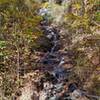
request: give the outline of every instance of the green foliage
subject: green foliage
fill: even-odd
[[[39,24],[42,19],[42,17],[37,14],[38,8],[42,7],[50,9],[51,16],[50,14],[45,17],[49,17],[50,22],[53,21],[58,23],[57,25],[63,27],[65,31],[64,36],[65,40],[67,40],[65,37],[69,38],[71,42],[72,41],[76,38],[76,44],[72,42],[68,45],[76,54],[74,58],[75,58],[76,63],[75,68],[75,73],[79,76],[81,81],[84,82],[86,81],[86,78],[92,75],[91,73],[93,72],[95,68],[90,58],[88,58],[88,53],[89,51],[89,55],[91,49],[97,53],[100,49],[100,39],[97,38],[100,37],[100,35],[96,35],[99,27],[98,23],[100,20],[100,14],[98,10],[99,0],[90,0],[86,1],[86,5],[84,1],[85,0],[73,0],[70,3],[61,5],[55,4],[54,3],[49,5],[48,1],[43,5],[37,2],[34,2],[38,0],[0,0],[0,52],[0,77],[2,77],[2,82],[3,82],[1,91],[2,90],[5,97],[9,97],[18,89],[21,78],[20,79],[19,70],[22,69],[27,69],[28,72],[28,68],[31,69],[35,66],[36,68],[34,61],[34,50],[46,51],[52,47],[51,43],[48,39],[43,36],[42,31],[39,26]],[[77,36],[80,35],[85,35],[92,35],[94,36],[89,39],[79,39],[79,42]],[[96,82],[98,78],[94,79],[94,86],[93,84],[94,92],[98,92],[96,93],[99,94],[99,90],[96,87],[98,87],[97,83],[95,83],[95,80]],[[59,24],[60,21],[63,24]],[[24,74],[23,72],[20,74]]]
[[[26,0],[0,0],[0,17],[3,19],[0,19],[0,32],[1,30],[0,37],[0,74],[1,72],[0,77],[4,78],[3,79],[2,88],[3,95],[8,98],[13,94],[11,93],[15,93],[16,89],[19,87],[19,83],[17,84],[16,82],[20,81],[19,70],[20,69],[26,68],[29,67],[33,67],[33,62],[30,66],[30,62],[33,60],[31,59],[29,59],[32,54],[32,53],[30,50],[30,49],[33,44],[37,45],[35,41],[42,35],[42,32],[40,28],[39,29],[39,24],[42,19],[36,12],[37,11],[39,7],[38,3],[34,2],[33,4],[30,0],[29,1],[31,5],[29,6],[26,2]]]
[[[16,0],[0,0],[0,4],[11,2]]]
[[[99,22],[100,20],[100,12],[96,12],[95,15],[95,20]]]
[[[4,49],[6,46],[6,42],[4,41],[0,41],[0,49]]]

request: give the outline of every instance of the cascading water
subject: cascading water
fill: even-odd
[[[52,48],[50,53],[52,54],[54,51],[57,45],[57,38],[56,33],[55,35],[53,31],[52,33],[51,33],[54,37],[53,41],[54,45]]]
[[[63,11],[62,7],[58,12],[60,11],[62,12],[60,17],[58,16],[56,14],[56,17],[54,13],[56,11],[54,8],[55,11],[54,12],[52,8],[51,10],[46,8],[42,8],[39,10],[39,14],[45,19],[41,22],[41,28],[43,29],[45,36],[46,37],[50,40],[51,40],[53,46],[52,46],[51,50],[46,53],[43,58],[42,60],[41,58],[41,63],[47,67],[48,67],[49,64],[52,68],[53,66],[52,71],[46,70],[44,68],[44,71],[48,74],[44,74],[46,75],[42,80],[42,78],[37,80],[37,82],[35,83],[37,90],[34,90],[33,92],[34,98],[33,96],[34,100],[69,100],[68,98],[70,98],[70,99],[71,100],[71,98],[69,95],[66,90],[64,90],[65,85],[66,87],[66,83],[68,80],[68,75],[69,71],[68,73],[63,67],[64,62],[65,64],[65,60],[63,56],[58,57],[59,53],[59,49],[56,48],[59,46],[59,41],[60,43],[58,28],[56,28],[48,23],[48,16],[47,16],[48,14],[56,18],[58,17],[57,20],[60,21],[59,18],[61,18],[63,12],[62,9]],[[55,0],[49,0],[49,4],[51,4],[51,5],[55,3]],[[59,95],[59,94],[64,91],[62,90],[66,91],[63,94],[63,96]],[[64,99],[65,98],[67,99]]]
[[[53,77],[52,78],[48,76],[48,78],[49,78],[53,79],[51,81],[47,81],[47,83],[44,82],[45,85],[44,88],[40,94],[39,100],[58,100],[59,98],[58,94],[60,93],[58,92],[61,92],[63,88],[63,81],[67,78],[67,74],[64,68],[62,68],[62,67],[65,62],[63,57],[59,57],[61,58],[58,57],[59,61],[58,60],[58,64],[55,66],[54,67],[52,71],[50,73],[52,74],[49,74]],[[53,46],[50,51],[51,52],[46,53],[48,54],[44,56],[46,57],[43,57],[43,60],[44,64],[50,64],[48,63],[53,64],[55,64],[51,62],[55,62],[54,59],[57,59],[57,57],[52,58],[51,54],[52,55],[57,55],[55,54],[59,51],[57,50],[56,49],[58,45],[59,39],[59,34],[56,28],[52,26],[42,24],[42,26],[46,33],[46,36],[47,38],[53,40],[51,41],[53,45]],[[44,15],[49,12],[46,11],[48,10],[45,10],[40,12],[43,12],[39,14]],[[49,0],[50,4],[52,2],[54,2],[54,0],[52,1],[53,0]],[[53,80],[56,80],[56,82],[53,82]],[[46,18],[45,23],[47,20]],[[52,85],[52,86],[50,85],[51,83]],[[51,66],[53,66],[52,64]]]
[[[58,56],[59,54],[59,50],[56,49],[60,40],[59,39],[59,33],[56,28],[48,24],[48,19],[47,15],[45,18],[45,15],[49,13],[49,10],[44,8],[41,8],[39,12],[40,15],[44,17],[44,21],[43,21],[41,26],[44,31],[45,29],[45,36],[49,39],[50,39],[53,45],[53,46],[50,51],[47,52],[46,55],[45,54],[41,62],[44,66],[45,65],[45,63],[47,68],[49,64],[52,68],[53,66],[52,71],[47,70],[44,72],[45,76],[38,79],[37,79],[32,83],[36,83],[34,85],[35,89],[31,88],[31,95],[30,92],[30,85],[28,84],[26,88],[27,88],[28,91],[24,91],[23,89],[23,94],[19,100],[31,100],[31,96],[33,92],[33,96],[32,100],[82,100],[75,97],[81,97],[81,96],[83,93],[80,91],[76,89],[78,89],[76,83],[72,83],[68,84],[69,81],[68,76],[71,75],[70,70],[67,69],[67,70],[63,68],[63,66],[66,62],[66,60],[62,55]],[[49,3],[53,3],[56,1],[54,0],[49,0]],[[62,0],[64,4],[64,2],[70,1],[72,0]],[[81,99],[84,100],[88,100],[86,99]],[[72,95],[69,94],[72,93]],[[85,96],[86,94],[84,92]],[[56,61],[56,65],[55,63]],[[28,94],[28,98],[27,96]],[[89,96],[88,94],[87,96]],[[25,99],[24,97],[25,95]],[[97,98],[96,96],[95,98]]]
[[[66,71],[63,67],[63,66],[66,62],[66,59],[62,56],[59,57],[58,54],[59,56],[59,50],[56,49],[58,45],[59,41],[59,33],[56,28],[48,24],[48,22],[47,17],[42,23],[42,29],[45,30],[45,36],[49,39],[53,41],[51,41],[53,45],[50,51],[48,51],[44,56],[42,60],[41,58],[41,63],[47,67],[47,69],[49,64],[52,68],[53,66],[52,71],[47,70],[43,69],[47,74],[45,74],[44,78],[38,79],[36,83],[35,82],[37,90],[36,89],[32,90],[33,92],[33,99],[31,100],[77,100],[77,97],[81,97],[83,93],[81,93],[83,92],[76,89],[78,89],[76,84],[74,83],[68,84],[69,80],[68,78],[71,74],[71,71],[67,69]],[[39,14],[41,14],[41,16],[45,16],[46,13],[48,13],[48,10],[44,10],[44,12],[43,9],[41,9]],[[26,93],[22,92],[25,94],[21,97],[23,98],[23,97]],[[30,99],[31,97],[28,93],[29,97]],[[26,100],[27,100],[28,97],[26,97]],[[84,99],[82,100],[86,100],[88,99]],[[21,100],[23,99],[18,99]],[[55,63],[56,61],[56,65]],[[88,94],[87,96],[89,96]]]
[[[67,82],[68,82],[68,78],[71,74],[71,71],[69,70],[65,70],[63,67],[63,66],[66,62],[64,57],[62,56],[59,57],[57,54],[58,53],[59,55],[59,49],[58,51],[57,47],[59,44],[59,33],[56,28],[48,24],[48,17],[45,15],[50,14],[48,9],[42,8],[41,8],[39,13],[42,17],[43,15],[44,21],[42,22],[42,26],[41,26],[45,33],[45,36],[49,39],[50,39],[53,45],[53,46],[50,51],[49,50],[43,58],[41,62],[41,63],[45,65],[45,63],[47,68],[49,64],[52,68],[53,66],[52,71],[46,70],[45,79],[42,80],[42,82],[39,82],[40,86],[44,87],[38,92],[39,96],[37,100],[72,100],[76,100],[75,98],[73,99],[73,95],[72,98],[69,94],[66,86],[68,85]],[[72,91],[76,91],[75,93],[77,93],[79,97],[80,96],[82,95],[77,91],[77,88],[76,84],[73,83],[69,85],[69,91],[74,92]],[[49,3],[55,3],[55,0],[49,0]],[[64,2],[69,2],[69,0],[61,0],[63,1],[62,4],[62,6]],[[59,94],[63,92],[63,95],[59,95]],[[64,88],[64,87],[66,87],[65,91]],[[57,64],[54,63],[56,62]],[[63,91],[64,89],[64,93]]]

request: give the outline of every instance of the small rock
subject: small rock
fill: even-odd
[[[70,85],[69,83],[68,89],[71,93],[72,92],[76,90],[77,89],[77,85],[75,83],[71,83]]]
[[[46,100],[47,96],[47,93],[45,91],[41,91],[39,96],[39,100]]]

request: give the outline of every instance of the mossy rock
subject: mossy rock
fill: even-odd
[[[32,48],[30,49],[35,50],[45,52],[50,51],[53,45],[51,41],[52,40],[50,40],[44,36],[42,36],[36,40],[36,45],[32,46]]]
[[[91,88],[91,92],[96,95],[100,95],[100,80],[98,80],[98,76],[96,76],[93,80],[93,84]],[[100,75],[99,76],[100,78]]]

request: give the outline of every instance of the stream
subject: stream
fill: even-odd
[[[46,38],[47,38],[51,41],[53,45],[50,51],[46,52],[44,56],[42,58],[39,63],[42,63],[45,67],[46,65],[46,69],[43,69],[44,76],[33,82],[35,88],[31,89],[31,96],[27,98],[27,97],[23,99],[21,97],[24,97],[26,93],[27,96],[27,94],[26,92],[17,100],[89,100],[79,88],[77,83],[69,80],[73,72],[73,66],[72,60],[69,55],[68,53],[70,52],[66,51],[62,51],[62,53],[59,48],[58,50],[60,40],[60,36],[58,28],[51,25],[48,25],[48,21],[47,18],[43,18],[45,19],[41,22],[41,26],[43,30],[45,33]],[[47,9],[43,9],[41,8],[39,13],[41,16],[45,16],[46,13],[48,13],[48,11]],[[27,88],[29,89],[28,85]],[[98,99],[93,99],[96,100]],[[49,66],[51,67],[48,67]],[[24,90],[23,91],[24,93]],[[28,94],[29,96],[29,93]]]
[[[47,32],[46,33],[46,37],[51,40],[53,45],[49,53],[49,50],[48,52],[43,58],[41,61],[42,64],[46,65],[47,68],[49,64],[52,68],[52,70],[51,71],[47,70],[44,70],[45,75],[46,76],[42,78],[36,83],[38,91],[34,92],[33,100],[74,100],[73,97],[70,96],[69,93],[72,92],[77,89],[77,87],[76,83],[72,83],[68,85],[68,78],[71,74],[72,70],[72,67],[71,69],[67,68],[69,69],[64,69],[63,65],[66,63],[66,59],[62,56],[58,56],[60,52],[59,53],[59,49],[57,49],[60,40],[58,39],[60,38],[59,31],[54,27],[46,24],[48,23],[47,20],[44,20],[42,23],[43,31]],[[40,10],[41,11],[41,15],[44,15],[44,13],[47,13],[45,9],[44,8],[44,12]],[[79,93],[76,91],[77,92],[77,96],[81,96],[81,93]],[[37,93],[38,95],[36,98]]]

